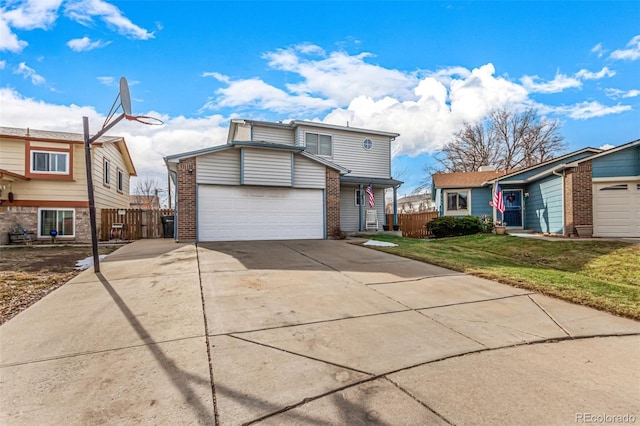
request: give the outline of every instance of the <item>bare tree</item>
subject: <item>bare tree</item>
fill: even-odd
[[[450,172],[461,172],[476,171],[483,165],[493,166],[500,170],[507,170],[524,167],[528,167],[548,160],[559,153],[564,149],[563,138],[559,133],[560,125],[559,121],[549,121],[539,117],[535,109],[531,108],[524,111],[518,112],[505,109],[492,110],[484,120],[477,123],[464,123],[464,128],[454,134],[453,140],[445,145],[438,160],[443,171]]]
[[[144,179],[139,179],[136,184],[135,189],[135,194],[131,196],[131,204],[135,205],[139,208],[145,210],[159,209],[160,203],[158,192],[162,190],[156,179],[153,179],[149,177],[145,177]]]

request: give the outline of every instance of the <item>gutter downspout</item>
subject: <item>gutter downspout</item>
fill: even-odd
[[[558,176],[562,178],[561,203],[561,208],[562,228],[563,236],[567,236],[566,228],[565,205],[565,171],[563,168],[562,174],[559,174],[556,170],[552,170],[553,175],[554,175]]]

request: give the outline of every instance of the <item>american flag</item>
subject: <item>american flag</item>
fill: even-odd
[[[493,205],[496,209],[498,212],[503,213],[505,209],[502,191],[501,190],[499,184],[500,183],[496,183],[495,192],[493,198]]]
[[[369,203],[370,207],[373,207],[374,205],[374,195],[372,185],[370,184],[366,189],[365,191],[369,198]]]

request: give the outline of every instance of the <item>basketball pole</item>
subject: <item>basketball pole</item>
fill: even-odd
[[[85,148],[86,177],[87,183],[87,189],[89,205],[89,210],[94,268],[94,273],[100,273],[100,262],[98,248],[97,223],[96,217],[94,191],[92,169],[91,144],[93,143],[125,117],[125,114],[123,113],[103,128],[94,136],[90,138],[89,129],[89,124],[88,117],[83,117],[84,142]]]

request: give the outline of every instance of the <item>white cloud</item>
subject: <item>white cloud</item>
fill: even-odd
[[[616,146],[609,144],[605,144],[599,147],[598,148],[602,150],[608,150],[613,148]]]
[[[531,93],[543,93],[547,94],[554,93],[558,93],[570,88],[578,88],[582,87],[581,81],[577,78],[558,73],[553,80],[546,82],[539,82],[540,78],[539,76],[524,76],[520,79],[524,87]]]
[[[591,72],[585,69],[582,69],[575,74],[576,77],[585,80],[597,80],[606,77],[612,77],[616,75],[615,71],[611,70],[607,67],[603,67],[599,72]]]
[[[640,96],[640,90],[636,89],[632,89],[627,91],[625,91],[618,89],[613,88],[604,89],[607,96],[613,99],[626,98],[630,98]]]
[[[319,47],[311,44],[305,44],[286,49],[280,49],[274,52],[269,52],[263,55],[273,69],[296,73],[302,78],[302,82],[286,85],[289,91],[300,95],[311,94],[321,97],[333,99],[340,104],[345,104],[354,98],[364,93],[376,98],[387,96],[394,96],[404,99],[413,98],[412,89],[417,82],[417,78],[411,74],[391,69],[387,69],[364,61],[373,55],[366,53],[362,53],[352,56],[343,51],[333,52],[328,55]]]
[[[111,76],[100,76],[96,78],[102,85],[109,86],[115,86],[116,82],[115,78]]]
[[[37,28],[42,29],[47,29],[51,27],[58,17],[58,13],[62,0],[27,0],[16,2],[10,2],[9,6],[18,5],[11,9],[5,9],[3,14],[5,20],[9,23],[11,27],[28,30],[32,30]]]
[[[136,39],[145,40],[154,38],[154,33],[147,30],[135,24],[125,17],[117,7],[111,4],[101,0],[70,0],[65,5],[65,13],[67,17],[85,26],[90,26],[93,21],[93,17],[98,17],[108,24],[116,29],[121,34]]]
[[[22,75],[25,79],[27,78],[31,79],[32,84],[36,85],[40,85],[46,82],[45,78],[38,74],[34,69],[27,66],[25,62],[21,62],[18,67],[14,70],[14,74]]]
[[[253,79],[234,81],[228,81],[228,87],[220,89],[216,91],[217,97],[208,102],[202,109],[216,109],[222,107],[228,107],[241,109],[252,108],[271,110],[280,113],[287,113],[296,111],[310,113],[323,111],[337,106],[335,101],[322,99],[303,94],[304,95],[292,95],[259,79]]]
[[[77,39],[73,39],[67,42],[68,47],[77,52],[88,51],[106,46],[110,44],[110,42],[98,41],[92,41],[89,37],[85,37]]]
[[[640,35],[636,35],[628,42],[625,49],[619,49],[614,51],[610,54],[609,58],[619,60],[629,60],[633,61],[639,59],[640,59]]]
[[[618,114],[632,109],[631,105],[625,105],[607,106],[595,101],[587,102],[583,102],[568,106],[550,107],[548,106],[541,109],[558,114],[566,115],[571,118],[579,120],[589,119],[614,114]]]
[[[24,49],[28,44],[26,41],[19,40],[17,36],[12,31],[4,17],[2,13],[0,13],[0,51],[8,51],[18,53]]]
[[[200,75],[203,77],[211,77],[219,81],[224,83],[228,83],[231,81],[230,77],[217,72],[204,72]]]
[[[0,63],[0,70],[5,69],[6,65],[6,60],[1,60]]]
[[[602,43],[598,43],[591,49],[591,53],[592,53],[596,54],[598,58],[602,57],[605,52],[605,51],[603,48]]]

